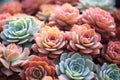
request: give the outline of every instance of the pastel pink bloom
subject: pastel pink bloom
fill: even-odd
[[[85,54],[89,54],[95,56],[100,53],[100,48],[102,48],[102,44],[100,42],[101,38],[99,34],[95,32],[95,30],[91,28],[90,27],[88,24],[84,24],[82,25],[74,25],[71,30],[71,31],[66,32],[66,37],[69,42],[69,45],[67,47],[68,50],[73,51],[79,51]]]

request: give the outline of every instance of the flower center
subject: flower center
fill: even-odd
[[[78,64],[72,64],[74,65],[70,67],[72,67],[72,71],[79,72],[81,70],[81,66]]]
[[[56,40],[56,36],[54,35],[50,35],[48,38],[48,42],[53,42],[53,44]]]
[[[48,39],[54,41],[56,39],[54,38],[56,37],[52,36]]]
[[[77,65],[75,65],[73,69],[75,70],[73,71],[78,71],[79,66]]]
[[[120,47],[118,46],[117,46],[112,50],[118,54],[120,54]]]
[[[42,72],[38,69],[34,69],[33,72],[33,77],[36,79],[41,79],[42,77]]]
[[[86,33],[84,35],[85,38],[90,38],[91,37],[90,34]]]

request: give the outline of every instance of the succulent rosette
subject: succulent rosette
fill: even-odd
[[[85,11],[83,13],[80,19],[82,23],[86,23],[90,24],[93,28],[96,28],[94,29],[102,35],[102,37],[108,38],[107,37],[116,35],[115,34],[116,24],[115,26],[114,18],[110,15],[111,14],[99,8],[90,8]]]
[[[46,4],[43,5],[42,6],[41,4],[40,9],[36,15],[37,18],[44,21],[48,21],[50,16],[52,15],[52,12],[53,14],[56,9],[57,7],[58,9],[58,5]]]
[[[49,25],[50,24],[53,25],[53,24],[57,25],[60,29],[64,30],[68,30],[72,27],[70,26],[77,23],[80,16],[79,11],[77,8],[71,6],[71,5],[67,3],[65,4],[64,4],[60,7],[56,8],[55,12],[51,15],[49,19],[50,21]]]
[[[57,66],[56,64],[56,72],[58,76],[58,77],[65,78],[65,80],[92,80],[94,77],[94,71],[93,73],[94,64],[92,60],[91,56],[87,55],[80,55],[80,53],[75,52],[72,52],[68,53],[63,53],[60,58],[60,62]]]
[[[12,14],[21,13],[22,11],[22,7],[21,3],[20,3],[16,1],[10,1],[10,2],[3,4],[0,8],[0,13],[8,13]]]
[[[104,46],[100,55],[102,55],[100,56],[102,57],[97,60],[104,62],[102,61],[106,61],[110,63],[120,64],[120,41],[109,41],[107,45],[104,45]]]
[[[38,10],[40,5],[43,1],[44,0],[20,0],[20,1],[22,5],[22,9],[25,13],[29,14],[33,14]]]
[[[120,78],[120,70],[116,64],[109,64],[105,63],[101,66],[97,66],[96,69],[97,74],[98,78],[98,80],[119,80]]]
[[[4,74],[8,76],[12,74],[12,70],[14,72],[20,72],[21,70],[20,66],[23,62],[29,58],[29,56],[30,52],[28,48],[21,49],[23,48],[19,46],[18,46],[15,44],[9,44],[6,48],[4,45],[0,43],[0,61],[3,66],[1,69],[1,70]]]
[[[27,61],[22,64],[23,70],[20,74],[20,76],[22,79],[23,80],[55,80],[53,79],[55,75],[55,69],[54,64],[45,57],[32,56],[32,58],[28,61]]]
[[[102,44],[100,43],[101,37],[98,33],[96,33],[94,29],[90,28],[90,25],[86,24],[82,24],[84,25],[74,25],[71,30],[71,31],[66,32],[66,37],[69,43],[67,47],[68,50],[73,51],[79,51],[85,54],[89,54],[93,56],[95,56],[99,54],[100,52],[101,47],[102,49]]]
[[[41,27],[43,26],[43,22],[42,22],[38,20],[33,17],[29,16],[25,16],[25,14],[22,18],[21,16],[15,17],[17,16],[13,17],[15,16],[9,18],[8,21],[7,19],[3,25],[3,30],[0,35],[0,36],[3,40],[3,44],[16,43],[20,45],[21,45],[25,44],[24,45],[28,43],[32,43],[30,42],[33,41],[33,35],[38,32]]]
[[[78,6],[77,7],[81,10],[85,10],[91,7],[98,7],[102,9],[107,11],[111,11],[115,10],[115,6],[114,8],[115,4],[115,0],[110,0],[112,1],[106,0],[79,0]]]
[[[63,50],[67,43],[66,39],[65,41],[65,36],[64,32],[59,30],[57,27],[52,27],[46,26],[42,28],[38,34],[37,32],[34,36],[35,44],[33,44],[32,48],[34,52],[38,53],[40,56],[47,56],[48,58],[52,58],[53,59],[59,56],[64,50]]]

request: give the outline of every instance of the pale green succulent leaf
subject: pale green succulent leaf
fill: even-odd
[[[91,60],[87,59],[86,60],[85,65],[87,68],[88,66],[90,70],[93,70],[94,66],[94,64]]]
[[[55,69],[56,67],[56,74],[59,75],[61,74],[59,65],[56,65]]]
[[[40,28],[38,27],[34,27],[36,28],[32,28],[30,32],[29,30],[29,34],[33,35],[37,32],[38,32]]]
[[[27,42],[28,42],[29,39],[24,39],[19,42],[17,43],[19,44],[23,44]]]
[[[77,62],[81,65],[85,65],[86,62],[85,61],[83,58],[79,58],[78,60],[77,58]]]
[[[68,57],[65,61],[65,65],[68,65],[69,65],[69,64],[71,61],[70,57],[69,59]],[[66,66],[65,66],[65,67],[66,67]]]
[[[83,76],[87,76],[88,75],[90,71],[88,67],[85,67],[83,73],[82,74]]]
[[[5,40],[7,38],[5,37],[3,32],[1,32],[0,35],[1,38]]]
[[[61,55],[60,60],[61,61],[65,61],[65,59],[66,59],[68,54],[66,53],[65,53]]]
[[[30,35],[26,38],[30,40],[27,42],[32,42],[33,41],[33,37],[34,36]]]
[[[10,43],[9,42],[4,40],[1,42],[6,45]]]
[[[59,64],[60,69],[61,73],[65,73],[65,71],[64,62],[62,60]]]
[[[94,78],[94,73],[92,72],[90,72],[85,78],[84,80],[92,80],[90,79]]]
[[[102,72],[103,71],[107,68],[108,64],[106,63],[105,62],[101,68]]]
[[[73,54],[71,57],[71,59],[76,59],[82,57],[78,54],[80,53],[75,53],[77,54]]]

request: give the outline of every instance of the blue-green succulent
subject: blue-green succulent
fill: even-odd
[[[120,80],[120,70],[117,66],[116,64],[109,64],[105,63],[100,67],[101,66],[96,66],[96,70],[98,78],[98,80]]]
[[[98,7],[105,10],[110,11],[114,10],[115,9],[114,5],[115,7],[115,0],[80,0],[77,7],[81,10],[83,10],[87,9],[91,7]]]
[[[27,43],[30,43],[33,39],[33,35],[39,31],[40,29],[44,24],[43,22],[39,21],[33,17],[29,16],[19,17],[12,16],[14,17],[10,17],[10,19],[6,20],[3,25],[2,28],[3,26],[3,30],[0,35],[0,36],[3,40],[2,44],[3,42],[3,44],[16,43],[20,45]]]
[[[56,64],[56,72],[59,78],[64,78],[66,80],[92,80],[95,76],[93,69],[94,68],[94,64],[92,60],[91,56],[87,55],[82,55],[79,53],[75,52],[71,52],[69,53],[63,53],[60,58],[60,62],[57,66]]]

